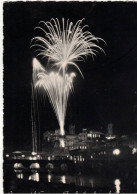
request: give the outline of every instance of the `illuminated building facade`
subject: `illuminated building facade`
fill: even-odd
[[[100,139],[105,138],[105,134],[101,132],[95,131],[89,131],[87,135],[88,139]]]

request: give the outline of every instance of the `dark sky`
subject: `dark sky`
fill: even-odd
[[[84,80],[77,74],[74,84],[75,92],[70,98],[68,105],[66,124],[66,131],[70,123],[74,123],[78,132],[84,127],[88,127],[92,129],[97,129],[106,132],[107,124],[111,121],[114,125],[114,133],[119,134],[130,134],[135,132],[137,128],[137,3],[107,2],[98,3],[88,2],[56,2],[13,2],[4,4],[4,129],[5,145],[18,144],[31,140],[31,86],[32,64],[32,59],[35,55],[34,50],[30,49],[30,41],[35,35],[39,35],[39,31],[34,30],[40,21],[48,21],[53,17],[69,19],[75,23],[79,19],[85,18],[84,24],[89,25],[89,30],[96,36],[102,38],[106,41],[107,45],[100,43],[107,55],[100,54],[93,60],[89,56],[86,61],[78,64],[84,75]],[[57,122],[51,107],[47,99],[45,106],[41,101],[40,118],[41,131],[50,130],[58,128]]]

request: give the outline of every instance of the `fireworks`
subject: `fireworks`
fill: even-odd
[[[51,67],[55,66],[57,70],[54,72],[49,72],[49,70],[45,70],[41,64],[35,59],[33,61],[33,82],[36,88],[43,88],[47,95],[53,108],[57,118],[60,128],[60,135],[63,136],[65,135],[64,126],[67,106],[68,98],[70,93],[73,89],[73,79],[75,76],[74,72],[67,74],[69,65],[76,67],[83,77],[83,75],[81,71],[77,64],[78,61],[83,61],[85,56],[91,55],[92,57],[96,55],[99,50],[103,52],[103,49],[97,45],[100,39],[91,34],[93,33],[84,30],[86,26],[82,26],[82,20],[78,20],[75,25],[67,19],[66,25],[63,18],[61,25],[57,18],[55,19],[51,18],[50,22],[40,22],[40,24],[43,24],[43,27],[40,26],[36,28],[41,30],[44,34],[44,36],[37,36],[32,39],[31,47],[35,47],[37,49],[34,51],[38,52],[37,56],[41,56],[47,58],[48,62],[50,63]]]
[[[52,18],[50,22],[39,22],[44,24],[43,28],[39,26],[40,27],[36,27],[44,32],[44,37],[38,36],[32,39],[32,45],[33,47],[37,47],[39,48],[35,51],[39,51],[38,52],[37,56],[41,55],[41,56],[45,57],[50,61],[51,61],[53,65],[58,67],[59,71],[63,70],[62,71],[64,75],[65,74],[67,70],[68,65],[72,65],[76,67],[82,75],[82,73],[76,63],[77,62],[85,59],[83,58],[89,55],[95,56],[98,52],[97,49],[103,51],[103,49],[96,44],[101,39],[96,37],[89,31],[84,31],[85,26],[81,26],[83,20],[78,20],[75,25],[67,20],[66,25],[64,19],[62,19],[62,25],[60,24],[58,19],[54,19]]]
[[[65,74],[65,77],[62,76],[58,73],[52,72],[48,73],[45,71],[41,72],[40,71],[37,75],[37,80],[35,77],[35,87],[40,89],[43,88],[47,95],[53,108],[57,118],[60,128],[60,135],[65,135],[64,128],[64,123],[66,114],[67,104],[68,98],[71,91],[72,93],[73,89],[73,79],[75,75],[74,73],[69,74]],[[35,64],[35,63],[36,59],[34,62],[34,66]]]

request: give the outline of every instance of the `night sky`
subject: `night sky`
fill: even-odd
[[[32,68],[32,58],[35,56],[34,49],[30,49],[30,41],[35,35],[39,35],[39,31],[33,29],[38,25],[39,21],[48,21],[52,18],[62,18],[69,19],[75,23],[79,19],[85,18],[84,24],[90,25],[88,29],[96,36],[102,38],[106,41],[107,45],[100,42],[100,46],[104,49],[106,54],[101,53],[96,56],[93,62],[92,57],[87,57],[86,61],[78,64],[84,75],[84,81],[75,68],[77,75],[74,82],[75,93],[69,99],[66,122],[66,132],[70,123],[75,124],[78,133],[84,128],[89,128],[106,132],[108,123],[112,122],[114,125],[114,134],[131,134],[136,132],[137,126],[137,3],[107,2],[98,3],[88,2],[23,2],[4,3],[4,131],[5,145],[22,145],[27,142],[31,142],[31,90]],[[52,108],[47,99],[44,105],[40,100],[40,124],[41,132],[48,130],[53,130],[58,128],[58,124],[54,115]],[[38,59],[43,63],[41,58]]]

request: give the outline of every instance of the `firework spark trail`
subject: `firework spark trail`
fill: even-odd
[[[59,73],[53,73],[55,72],[48,73],[50,74],[43,72],[37,74],[38,79],[35,84],[35,87],[38,88],[43,88],[47,95],[53,108],[57,118],[60,128],[60,135],[65,135],[64,126],[65,119],[67,106],[68,99],[70,92],[74,91],[73,90],[73,79],[75,75],[76,74],[71,73],[70,75],[66,74],[65,73],[65,78],[64,80],[63,76],[59,75]],[[65,87],[62,86],[64,85]]]
[[[33,58],[32,63],[33,70],[32,79],[31,88],[32,86],[32,105],[31,103],[32,109],[32,116],[31,114],[32,122],[32,134],[33,138],[32,136],[33,144],[33,151],[37,152],[38,148],[40,149],[40,119],[39,104],[39,99],[41,99],[38,95],[38,91],[35,87],[35,84],[38,80],[38,76],[37,78],[38,73],[42,72],[46,72],[45,70],[40,63],[36,58]],[[45,103],[45,94],[44,92],[42,97],[43,97]],[[38,133],[39,135],[37,135]],[[39,137],[39,141],[38,139]]]

